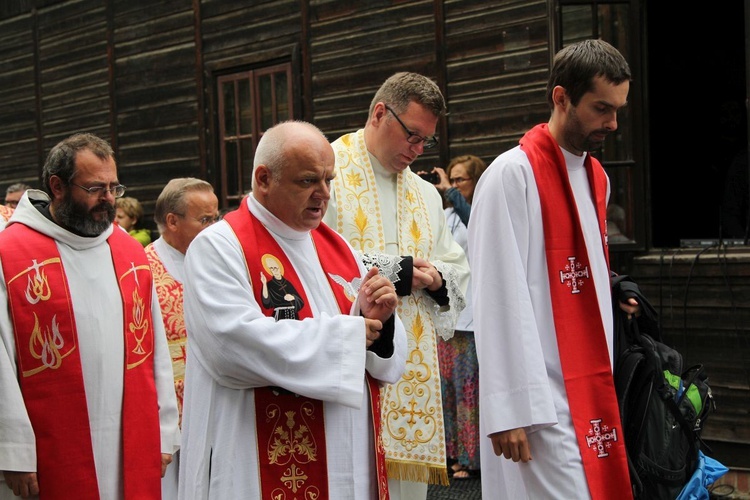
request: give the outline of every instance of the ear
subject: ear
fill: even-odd
[[[62,198],[68,186],[65,185],[60,177],[56,175],[52,175],[49,180],[49,186],[53,200],[54,199]]]
[[[255,182],[256,180],[256,185],[255,189],[259,189],[262,193],[263,192],[267,191],[269,187],[272,180],[272,175],[268,167],[263,164],[261,164],[254,168],[253,175]]]
[[[167,230],[172,231],[177,230],[177,221],[179,218],[179,216],[173,213],[169,213],[166,215],[165,222],[165,226]]]
[[[387,115],[387,110],[383,102],[377,102],[373,110],[370,120],[373,126],[377,126],[384,121]]]
[[[565,109],[568,102],[568,97],[566,92],[563,87],[558,85],[553,88],[552,95],[552,99],[555,106],[559,106],[564,109]]]

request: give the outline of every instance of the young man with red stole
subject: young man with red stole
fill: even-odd
[[[0,499],[38,495],[41,500],[58,498],[134,500],[161,498],[161,478],[179,445],[178,415],[169,353],[149,264],[141,244],[113,224],[116,198],[123,195],[125,187],[120,184],[111,146],[93,134],[75,134],[53,147],[43,167],[43,184],[48,193],[29,189],[0,236],[0,302],[8,305],[0,309],[0,466],[4,484],[0,486]]]
[[[586,40],[565,47],[554,58],[547,86],[547,98],[551,111],[550,121],[528,130],[518,146],[497,157],[484,173],[475,190],[469,229],[469,257],[476,280],[472,281],[476,341],[479,360],[481,433],[492,441],[480,449],[483,491],[492,492],[494,498],[632,499],[626,453],[612,373],[614,328],[609,273],[605,212],[610,190],[608,178],[599,161],[588,153],[601,147],[608,135],[617,129],[618,112],[626,105],[631,76],[627,61],[613,46],[601,40]],[[631,315],[639,312],[636,300],[619,306]]]

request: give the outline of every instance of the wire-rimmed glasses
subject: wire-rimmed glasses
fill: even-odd
[[[98,186],[86,187],[75,183],[71,183],[71,185],[81,188],[85,191],[90,195],[99,197],[103,195],[107,192],[111,194],[116,198],[120,198],[125,194],[126,186],[119,184],[115,186],[110,187],[104,186]]]

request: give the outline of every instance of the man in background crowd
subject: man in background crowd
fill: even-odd
[[[4,204],[9,207],[15,209],[26,190],[31,189],[31,186],[23,183],[14,183],[7,187],[5,197]]]
[[[219,220],[218,201],[211,184],[203,180],[195,178],[177,178],[169,181],[156,200],[154,217],[160,237],[146,247],[146,254],[150,263],[161,309],[173,367],[175,389],[181,424],[183,403],[187,335],[184,322],[183,305],[184,260],[188,247],[199,232]],[[162,499],[177,499],[179,463],[179,450],[173,456],[173,462],[162,481]]]

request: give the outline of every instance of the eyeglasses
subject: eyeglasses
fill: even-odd
[[[115,186],[110,187],[100,186],[86,187],[71,182],[72,185],[80,188],[86,191],[90,195],[99,197],[107,193],[113,194],[114,198],[119,198],[123,196],[126,190],[126,186],[119,184]]]
[[[469,178],[457,177],[453,178],[449,178],[450,184],[461,184],[472,179]]]
[[[438,140],[435,136],[427,137],[423,137],[413,132],[407,128],[405,124],[401,121],[397,114],[387,105],[384,107],[390,112],[391,112],[398,122],[402,127],[407,134],[407,142],[411,144],[416,144],[423,143],[423,147],[426,149],[430,149],[437,145]]]
[[[209,225],[213,224],[221,220],[220,214],[215,216],[206,216],[199,218],[194,217],[190,216],[190,218],[198,222],[205,227]],[[185,214],[175,213],[176,215],[183,218],[187,217]]]

